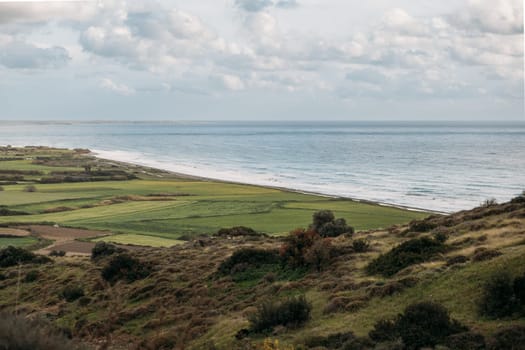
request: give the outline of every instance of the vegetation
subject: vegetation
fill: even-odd
[[[357,239],[352,241],[352,247],[355,252],[362,253],[368,251],[370,247],[370,242],[366,239]]]
[[[74,285],[67,285],[63,290],[61,294],[64,299],[68,302],[72,302],[84,296],[85,295],[83,290],[80,286]]]
[[[458,322],[450,318],[448,310],[439,304],[431,302],[421,302],[407,306],[403,313],[392,319],[382,320],[377,323],[369,335],[371,339],[381,342],[394,340],[400,337],[406,349],[417,349],[434,346],[438,344],[444,344],[448,336],[467,331],[467,328],[463,326]]]
[[[296,327],[300,326],[310,319],[310,315],[312,307],[303,295],[298,297],[292,297],[285,300],[276,302],[270,301],[265,302],[259,305],[256,312],[249,316],[250,324],[250,332],[258,333],[272,330],[276,326]]]
[[[2,157],[17,159],[0,161],[1,171],[21,170],[25,183],[5,184],[0,200],[9,210],[24,211],[30,215],[0,216],[1,233],[0,242],[44,238],[57,240],[42,253],[65,250],[68,258],[57,258],[45,266],[26,263],[0,267],[0,310],[46,319],[50,326],[63,332],[70,338],[101,348],[166,349],[306,349],[320,347],[331,349],[402,349],[424,343],[451,349],[508,349],[523,342],[523,315],[520,311],[500,318],[480,315],[480,305],[485,293],[484,285],[503,271],[509,274],[513,301],[523,300],[525,253],[525,201],[516,200],[448,215],[434,215],[423,219],[427,214],[256,187],[184,179],[158,170],[90,159],[88,154],[52,149],[21,149],[6,152],[0,147]],[[134,180],[40,184],[39,180],[57,172],[87,172],[84,164],[91,164],[90,172],[122,169],[139,177]],[[299,229],[284,235],[295,227],[308,227],[314,212],[331,210],[334,218],[343,217],[357,229],[352,233],[325,238],[313,229]],[[388,276],[381,273],[367,274],[367,267],[389,254],[395,264],[408,266]],[[298,300],[301,295],[307,303],[293,303],[302,306],[283,308],[284,312],[258,313],[264,303],[272,311],[290,299]],[[110,240],[120,244],[98,245],[93,260],[88,256],[96,242]],[[431,307],[408,308],[422,300],[432,300]],[[38,192],[26,193],[23,186],[32,183],[38,185]],[[260,332],[252,330],[252,320],[261,320]],[[151,247],[122,246],[139,242]],[[218,232],[219,228],[227,228],[222,235],[207,236]],[[406,335],[398,329],[402,318]],[[70,245],[83,248],[74,254]],[[356,253],[361,246],[368,246],[364,253]],[[109,271],[107,280],[100,275],[104,271]],[[448,332],[436,332],[436,326]],[[72,210],[58,212],[61,207]]]
[[[235,271],[245,268],[254,268],[264,265],[271,265],[279,263],[279,257],[276,251],[265,250],[253,248],[244,248],[234,252],[230,257],[220,264],[218,271],[222,274],[230,274]]]
[[[112,255],[116,253],[121,253],[123,250],[119,248],[113,244],[104,242],[105,241],[101,241],[96,243],[94,247],[92,248],[91,257],[92,260],[96,260],[100,258],[105,257]]]
[[[510,275],[505,272],[498,272],[487,281],[483,288],[483,295],[479,304],[481,315],[496,318],[511,316],[521,313],[525,317],[525,275],[512,279]]]
[[[318,233],[322,237],[335,237],[344,234],[350,235],[354,233],[354,228],[348,225],[347,224],[345,218],[340,218],[336,219],[332,211],[330,210],[321,210],[313,214],[313,221],[309,228],[309,229]]]
[[[366,269],[369,274],[380,274],[386,277],[392,276],[403,269],[411,265],[427,261],[439,253],[442,253],[446,250],[446,246],[440,241],[426,237],[412,239],[404,242],[387,253],[381,255],[367,265]]]
[[[152,267],[148,264],[143,263],[137,259],[127,254],[120,254],[113,257],[103,269],[101,274],[104,279],[112,284],[119,280],[123,280],[129,283],[145,278],[151,273]]]
[[[51,350],[69,350],[84,349],[68,339],[65,335],[54,329],[50,325],[45,322],[37,320],[31,320],[26,317],[4,313],[0,315],[0,345],[2,349],[23,350],[28,349]]]
[[[36,255],[33,253],[22,248],[18,248],[11,246],[0,250],[0,267],[4,268],[21,264],[42,264],[47,263],[52,261],[48,258],[40,255]]]

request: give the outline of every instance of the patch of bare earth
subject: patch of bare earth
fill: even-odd
[[[104,231],[88,230],[84,229],[66,228],[53,226],[39,225],[31,225],[26,227],[20,227],[18,231],[25,231],[27,235],[31,234],[31,235],[54,241],[54,243],[37,251],[37,253],[47,255],[53,250],[60,250],[65,251],[69,255],[89,255],[95,243],[77,241],[77,239],[84,239],[108,235],[109,233]]]

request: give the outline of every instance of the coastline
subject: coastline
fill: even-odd
[[[323,197],[331,199],[351,200],[355,202],[379,206],[388,207],[411,211],[431,214],[446,215],[451,213],[421,208],[401,205],[399,204],[375,201],[353,197],[322,193],[321,192],[309,191],[287,187],[253,183],[224,179],[202,176],[184,173],[150,165],[145,162],[125,160],[114,158],[109,158],[105,156],[100,156],[99,151],[94,150],[90,150],[89,155],[102,160],[113,162],[125,165],[130,165],[159,170],[166,172],[180,178],[191,179],[198,181],[203,181],[252,186],[263,188],[268,188],[288,192]]]

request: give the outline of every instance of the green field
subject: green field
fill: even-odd
[[[107,236],[94,239],[92,240],[96,242],[102,241],[114,243],[119,244],[129,244],[146,246],[159,247],[170,247],[184,242],[182,241],[157,237],[144,235],[130,234],[119,234],[115,235]]]
[[[26,247],[34,245],[38,243],[40,241],[36,238],[32,237],[14,237],[16,236],[11,237],[7,237],[3,236],[4,237],[0,237],[0,249],[3,248],[10,246],[21,247]]]
[[[144,244],[145,239],[139,235],[175,240],[182,236],[215,233],[219,228],[242,225],[251,227],[256,230],[276,235],[284,234],[297,227],[303,227],[309,223],[313,212],[324,209],[332,209],[337,217],[343,217],[358,230],[365,230],[386,227],[424,217],[429,214],[348,200],[334,199],[255,186],[178,178],[173,175],[151,169],[120,165],[121,169],[138,174],[138,180],[45,184],[41,184],[35,179],[36,192],[24,192],[27,182],[3,186],[4,190],[0,192],[0,205],[6,206],[11,210],[21,211],[31,214],[20,216],[0,216],[0,223],[56,223],[62,226],[103,230],[125,235],[120,238],[131,244]],[[78,171],[82,167],[38,165],[28,160],[0,161],[0,170],[37,170],[46,173],[50,171]],[[148,238],[147,245],[167,245],[161,239],[156,243]],[[82,156],[75,156],[76,163],[82,162]],[[99,160],[100,167],[108,165]]]

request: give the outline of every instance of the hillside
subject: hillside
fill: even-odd
[[[509,338],[515,349],[523,349],[524,312],[515,299],[512,312],[502,315],[480,314],[480,304],[486,290],[484,286],[496,276],[507,276],[517,282],[525,273],[525,198],[521,196],[508,203],[500,204],[488,202],[478,208],[449,215],[436,215],[391,226],[386,229],[364,229],[357,224],[355,234],[345,227],[345,233],[331,238],[322,238],[311,230],[335,232],[339,221],[330,219],[329,225],[311,222],[314,210],[329,209],[344,205],[342,201],[310,200],[300,206],[317,206],[293,222],[293,227],[312,227],[310,231],[294,231],[293,236],[261,234],[247,229],[224,231],[219,235],[192,236],[170,247],[110,246],[99,245],[95,259],[88,256],[94,242],[84,256],[77,254],[50,257],[50,261],[36,257],[28,257],[25,263],[1,264],[9,257],[4,249],[0,255],[0,284],[0,310],[29,319],[43,319],[53,327],[88,347],[119,349],[355,349],[408,349],[397,336],[387,340],[369,339],[369,333],[380,320],[395,317],[412,304],[427,300],[444,306],[461,325],[462,342],[449,337],[442,341],[452,349],[469,340],[483,338],[486,346],[461,347],[502,349],[501,337]],[[311,306],[310,316],[304,323],[276,325],[257,332],[250,321],[261,305],[270,305],[267,301],[288,301],[302,295]],[[23,219],[23,224],[13,222],[13,216],[8,217],[12,236],[33,230],[36,234],[31,236],[42,245],[47,244],[37,232],[45,232],[50,241],[52,234],[67,233],[72,236],[97,232],[108,234],[88,219],[84,228],[64,228],[35,224],[33,217],[37,215],[15,216]],[[302,239],[310,239],[312,244],[302,256],[289,247],[298,247]],[[15,184],[5,189],[15,192],[23,185]],[[336,218],[345,215],[345,210],[335,210]],[[500,333],[512,326],[515,333]],[[352,217],[344,216],[350,225],[354,225]],[[83,212],[77,208],[66,213]],[[374,213],[382,223],[381,213]],[[36,212],[37,204],[31,203]]]

